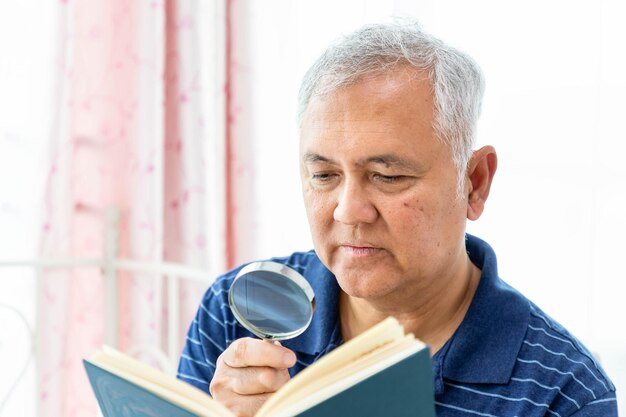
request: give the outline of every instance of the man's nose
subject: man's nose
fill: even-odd
[[[341,223],[349,225],[357,225],[363,223],[372,223],[378,218],[378,212],[376,208],[372,203],[366,189],[360,184],[350,181],[345,181],[339,194],[337,204],[334,210],[334,220]]]

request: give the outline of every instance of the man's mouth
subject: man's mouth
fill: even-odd
[[[365,257],[375,255],[383,250],[380,248],[368,245],[350,244],[342,244],[340,247],[343,252],[347,255],[357,257]]]

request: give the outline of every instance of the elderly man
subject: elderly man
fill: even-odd
[[[475,220],[481,217],[497,165],[496,151],[490,145],[473,151],[475,132],[484,84],[479,68],[469,57],[425,33],[412,23],[367,26],[330,47],[306,74],[300,92],[300,166],[303,194],[315,250],[275,260],[295,268],[308,279],[316,292],[317,308],[310,328],[298,338],[276,345],[255,339],[236,322],[227,306],[227,291],[238,269],[221,276],[207,292],[189,332],[177,376],[207,392],[241,416],[249,416],[292,376],[339,345],[391,315],[431,347],[437,416],[617,416],[614,386],[582,344],[526,298],[499,279],[494,251],[483,241],[465,233],[466,219]]]

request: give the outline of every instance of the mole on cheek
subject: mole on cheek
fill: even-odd
[[[417,209],[421,212],[424,212],[424,208],[423,206],[419,204],[419,200],[418,200],[414,202],[403,202],[403,207],[407,208],[414,207],[414,209],[417,205]]]

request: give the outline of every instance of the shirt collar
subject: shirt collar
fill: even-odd
[[[339,287],[335,277],[322,263],[312,250],[309,257],[308,265],[303,269],[303,275],[312,286],[315,296],[316,305],[311,323],[305,332],[293,339],[282,341],[284,346],[295,351],[310,355],[316,355],[328,349],[331,345],[335,346],[341,344],[341,336],[339,330],[339,319],[338,315],[339,301]]]
[[[471,261],[482,271],[478,287],[464,319],[453,336],[433,359],[441,361],[440,366],[435,366],[435,386],[443,390],[443,378],[464,383],[508,383],[529,322],[530,308],[528,301],[515,290],[498,277],[496,256],[492,248],[485,242],[471,235],[466,236],[466,248]]]

